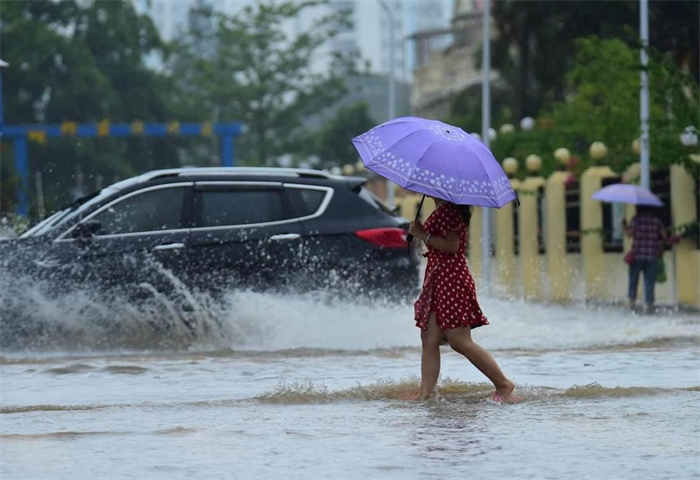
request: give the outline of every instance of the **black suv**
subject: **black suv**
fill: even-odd
[[[48,281],[57,292],[83,287],[108,291],[125,289],[131,298],[150,292],[166,293],[175,283],[196,291],[219,292],[233,288],[272,289],[289,291],[334,290],[341,294],[388,295],[410,299],[418,286],[418,254],[406,243],[407,221],[391,212],[364,187],[365,179],[335,176],[316,170],[232,167],[228,168],[189,168],[154,171],[115,184],[81,199],[38,224],[19,237],[0,242],[0,269],[3,275],[21,274]]]

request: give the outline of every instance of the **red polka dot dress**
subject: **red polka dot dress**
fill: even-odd
[[[437,237],[445,238],[449,232],[457,232],[460,238],[458,251],[454,254],[443,252],[430,246],[425,256],[428,260],[421,295],[415,303],[415,314],[416,326],[422,329],[427,329],[429,312],[436,312],[437,324],[444,330],[463,326],[474,328],[489,324],[477,301],[475,284],[467,265],[465,256],[468,234],[468,230],[456,205],[446,202],[438,207],[429,217],[424,224],[425,231]]]

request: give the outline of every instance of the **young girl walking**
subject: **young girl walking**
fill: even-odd
[[[423,226],[417,221],[412,223],[409,231],[415,237],[424,241],[427,247],[427,263],[422,292],[415,304],[415,325],[421,329],[422,350],[421,373],[421,390],[415,400],[425,400],[432,396],[440,373],[440,346],[445,336],[451,348],[463,355],[493,383],[496,390],[491,396],[496,402],[515,403],[523,399],[513,394],[514,385],[503,373],[491,355],[471,339],[471,330],[489,323],[480,308],[476,296],[475,284],[467,266],[465,254],[472,206],[456,205],[433,197],[436,207]]]

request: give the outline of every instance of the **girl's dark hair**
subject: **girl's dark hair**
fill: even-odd
[[[469,227],[470,223],[471,216],[473,211],[473,206],[469,205],[456,205],[463,220],[467,227]]]

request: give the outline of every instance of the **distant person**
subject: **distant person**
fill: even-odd
[[[421,390],[415,400],[425,400],[432,396],[440,373],[440,346],[444,337],[453,349],[463,355],[493,383],[495,388],[492,398],[498,402],[515,403],[523,399],[512,394],[515,386],[503,373],[491,355],[471,339],[471,329],[489,324],[477,301],[474,281],[467,266],[465,252],[472,207],[453,204],[434,197],[436,208],[423,225],[418,221],[412,223],[409,231],[415,237],[424,241],[429,251],[424,255],[428,258],[422,292],[415,305],[416,326],[421,329],[422,351],[421,374]]]
[[[658,269],[658,259],[663,254],[666,242],[666,229],[657,214],[658,208],[643,206],[637,206],[635,215],[629,224],[624,224],[626,236],[632,237],[632,247],[628,258],[629,262],[629,280],[628,299],[630,308],[635,308],[637,289],[640,273],[644,274],[644,299],[646,303],[646,313],[653,313],[655,298],[654,292]]]

